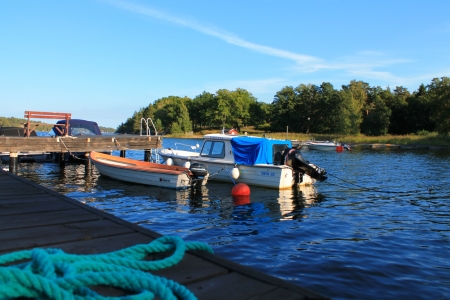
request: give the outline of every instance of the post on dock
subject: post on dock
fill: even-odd
[[[9,167],[9,172],[14,173],[14,174],[17,173],[18,165],[18,153],[16,152],[10,152]]]
[[[120,157],[124,157],[125,159],[126,155],[126,150],[120,150]]]
[[[58,155],[58,162],[61,167],[64,167],[65,165],[65,153],[61,152],[59,152]]]
[[[145,162],[149,162],[151,158],[151,150],[145,149],[144,152],[144,160]]]
[[[85,170],[85,174],[88,174],[92,167],[90,157],[90,152],[86,152],[85,154],[85,158],[86,158],[84,161]]]

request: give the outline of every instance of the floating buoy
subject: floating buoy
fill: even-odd
[[[336,146],[336,151],[338,152],[342,152],[343,150],[343,146],[339,145],[340,146]]]
[[[235,206],[240,205],[249,204],[250,202],[250,189],[248,185],[244,183],[238,183],[232,188],[231,192],[233,200],[233,203]]]
[[[187,161],[184,163],[184,167],[186,168],[190,168],[191,164],[189,161]]]
[[[238,179],[240,175],[240,172],[238,168],[236,167],[234,167],[231,172],[231,177],[234,179]]]
[[[249,195],[245,195],[243,196],[233,196],[233,204],[234,206],[238,206],[243,205],[250,204],[250,197]]]
[[[173,165],[173,160],[170,158],[169,157],[166,161],[166,164],[170,166]]]
[[[250,189],[248,185],[244,183],[238,183],[232,188],[231,193],[233,197],[238,196],[250,196]]]

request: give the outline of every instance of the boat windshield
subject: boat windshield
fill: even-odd
[[[215,157],[219,158],[223,158],[224,156],[225,150],[224,152],[225,147],[224,142],[220,141],[205,141],[201,152],[201,156]]]

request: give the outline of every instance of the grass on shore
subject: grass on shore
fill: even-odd
[[[450,147],[450,136],[446,135],[440,135],[435,132],[419,132],[418,134],[398,135],[372,136],[366,136],[361,134],[345,136],[341,135],[310,134],[287,132],[267,132],[261,129],[256,129],[253,127],[241,127],[241,134],[245,134],[253,136],[263,136],[265,133],[267,137],[278,139],[284,139],[304,141],[309,140],[332,141],[336,141],[348,144],[385,144],[408,145],[422,145],[431,146]],[[167,135],[167,137],[188,138],[202,138],[204,134],[218,133],[222,130],[218,128],[209,128],[197,131],[192,134],[179,134]]]

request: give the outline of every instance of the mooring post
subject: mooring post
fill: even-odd
[[[9,168],[9,172],[14,173],[14,174],[17,173],[18,165],[18,153],[16,152],[10,152]]]
[[[58,162],[61,167],[64,167],[65,165],[65,153],[61,152],[59,152],[58,158]]]
[[[85,155],[86,158],[84,162],[85,168],[85,174],[88,174],[90,171],[92,166],[91,163],[89,156],[90,158],[90,152],[86,152]]]
[[[120,150],[120,157],[124,157],[125,159],[126,155],[126,150]]]
[[[144,149],[144,161],[149,162],[151,158],[151,150],[146,149],[145,151]]]

